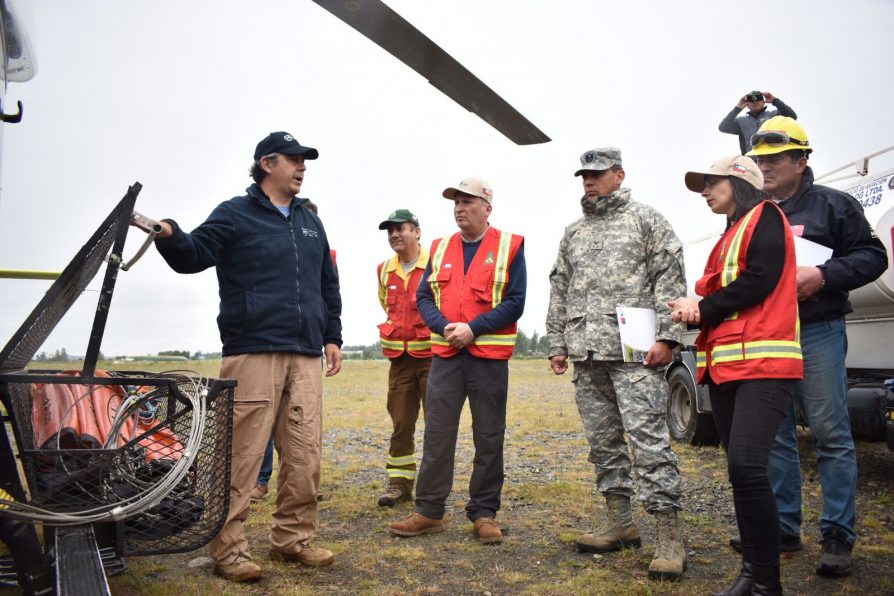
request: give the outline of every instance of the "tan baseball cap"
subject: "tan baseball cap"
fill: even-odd
[[[489,204],[492,204],[493,198],[493,190],[491,186],[483,180],[469,177],[463,180],[455,187],[448,187],[443,191],[442,196],[450,200],[454,200],[457,193],[463,193],[481,198]]]
[[[707,171],[699,172],[690,171],[685,174],[685,184],[689,190],[699,193],[706,188],[705,176],[709,175],[727,177],[737,177],[750,184],[758,190],[762,190],[763,184],[763,176],[759,168],[751,158],[740,155],[735,155],[717,159]]]

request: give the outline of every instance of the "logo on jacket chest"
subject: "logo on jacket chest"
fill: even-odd
[[[310,229],[306,228],[302,228],[302,234],[306,237],[317,238],[320,234],[315,230]]]

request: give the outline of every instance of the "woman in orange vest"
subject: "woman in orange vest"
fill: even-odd
[[[779,576],[779,529],[778,512],[767,474],[769,455],[779,426],[789,408],[795,383],[804,376],[799,333],[794,242],[790,228],[778,205],[762,198],[763,175],[751,159],[739,155],[717,160],[707,172],[688,172],[684,178],[687,188],[702,195],[713,212],[727,216],[727,228],[711,252],[702,278],[694,286],[700,302],[683,297],[669,303],[674,321],[701,326],[697,342],[698,382],[708,385],[714,419],[728,457],[728,469],[743,552],[742,570],[733,585],[717,594],[782,594]]]

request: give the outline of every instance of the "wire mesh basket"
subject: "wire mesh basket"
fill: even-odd
[[[118,553],[125,556],[185,552],[203,546],[220,530],[228,511],[234,381],[142,373],[101,373],[89,380],[79,377],[79,372],[44,371],[0,376],[3,403],[10,404],[22,467],[30,494],[27,507],[32,520],[36,515],[45,525],[114,524]]]

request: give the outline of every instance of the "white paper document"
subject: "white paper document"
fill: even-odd
[[[616,310],[619,327],[622,355],[624,362],[642,362],[655,341],[657,330],[657,317],[654,309],[628,307],[617,305]]]
[[[798,236],[794,236],[794,244],[796,255],[796,266],[816,266],[824,264],[832,255],[833,249]]]

